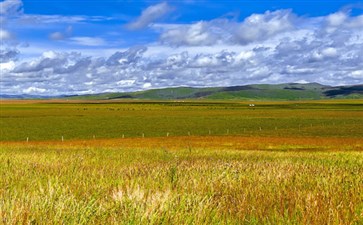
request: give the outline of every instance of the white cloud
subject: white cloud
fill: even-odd
[[[19,51],[16,49],[0,49],[0,62],[2,63],[14,60],[19,55]]]
[[[132,22],[127,25],[127,28],[134,30],[141,29],[147,27],[147,26],[163,17],[167,14],[173,10],[174,9],[165,2],[150,6],[143,11],[140,16],[136,20]]]
[[[95,37],[73,37],[69,39],[73,43],[77,45],[88,46],[95,46],[93,47],[99,46],[103,46],[107,44],[105,40],[101,38]]]
[[[21,12],[23,4],[21,0],[6,0],[2,2],[0,2],[0,15],[11,16],[15,15]]]
[[[318,51],[313,52],[312,57],[312,59],[318,61],[325,60],[329,58],[334,58],[338,56],[338,52],[337,52],[336,48],[328,47],[321,50],[316,50]]]
[[[278,35],[276,34],[291,32],[295,30],[295,24],[298,20],[294,14],[289,10],[280,10],[272,12],[268,11],[263,14],[254,14],[248,17],[243,22],[237,22],[233,20],[219,19],[208,21],[200,21],[193,24],[183,24],[179,25],[175,24],[157,24],[152,27],[157,31],[162,31],[160,38],[161,42],[177,46],[201,46],[214,45],[226,43],[233,44],[240,44],[245,45],[257,41],[263,41]]]
[[[294,15],[288,10],[279,10],[272,12],[268,11],[263,14],[254,14],[246,18],[242,23],[238,24],[236,33],[234,38],[239,42],[243,44],[259,40],[263,40],[271,37],[276,34],[294,29],[293,19]]]
[[[302,67],[304,68],[300,68],[297,66],[293,66],[287,65],[286,68],[286,73],[291,74],[313,74],[317,71],[316,70],[315,68],[308,68]]]
[[[15,62],[13,61],[8,61],[10,62],[0,63],[0,72],[10,71],[14,69],[15,67]]]
[[[255,55],[253,51],[242,51],[236,56],[236,60],[238,61],[247,60],[251,58]]]
[[[191,62],[187,59],[189,59],[189,53],[186,51],[184,51],[184,52],[176,54],[173,54],[167,57],[166,58],[166,62],[165,62],[167,67],[170,67],[174,69],[180,68],[184,66],[186,65],[184,64],[188,64]]]
[[[322,50],[322,54],[323,56],[332,58],[337,56],[338,54],[337,49],[335,48],[330,47],[326,48]]]
[[[50,39],[55,40],[61,40],[65,39],[65,37],[63,33],[59,32],[54,32],[50,34],[49,37]]]
[[[48,52],[43,52],[42,56],[44,57],[42,58],[46,58],[53,59],[57,58],[57,53],[53,51],[46,51]]]
[[[195,46],[206,45],[212,45],[216,44],[219,38],[220,38],[218,34],[211,32],[209,23],[205,22],[200,22],[190,25],[185,25],[175,26],[175,28],[166,31],[160,36],[161,41],[169,44],[178,46],[183,45]]]
[[[217,20],[198,22],[191,24],[159,24],[153,26],[154,30],[161,32],[160,42],[127,49],[106,49],[106,41],[97,37],[67,37],[64,42],[72,42],[77,46],[76,51],[63,52],[49,51],[47,46],[37,50],[31,47],[19,49],[24,53],[36,52],[37,58],[31,57],[17,60],[19,53],[16,49],[10,49],[0,52],[0,56],[5,64],[0,85],[1,93],[15,94],[23,89],[45,95],[58,94],[95,93],[108,91],[130,91],[171,86],[223,86],[257,83],[316,82],[332,85],[363,83],[363,33],[361,25],[362,16],[352,16],[347,13],[345,19],[341,19],[339,15],[314,18],[305,17],[300,19],[289,11],[280,10],[251,16],[241,22],[229,20]],[[256,27],[257,35],[239,36],[241,29],[249,30],[245,27]],[[83,50],[80,45],[88,46]]]
[[[23,93],[28,94],[41,94],[46,92],[47,90],[43,88],[31,87],[25,89],[24,88]]]
[[[336,27],[341,25],[348,19],[348,15],[347,17],[346,13],[342,12],[339,12],[331,14],[326,17],[326,20],[328,24],[328,26],[332,26]]]
[[[363,70],[358,70],[351,72],[351,75],[350,76],[354,78],[361,79],[363,79]]]
[[[160,32],[160,42],[164,44],[168,44],[172,46],[205,46],[234,45],[265,44],[268,42],[274,45],[284,38],[305,39],[310,41],[328,38],[335,40],[345,40],[348,36],[353,42],[362,41],[363,31],[363,15],[355,16],[351,16],[344,12],[339,12],[323,17],[299,17],[290,10],[279,10],[275,11],[267,11],[262,14],[253,14],[240,22],[234,20],[222,19],[217,19],[209,21],[201,21],[190,24],[156,24],[151,27],[157,32]],[[331,35],[336,35],[336,37],[331,37]]]
[[[109,21],[114,19],[116,19],[112,17],[96,16],[74,15],[73,16],[55,15],[44,15],[28,14],[24,14],[20,16],[22,17],[17,18],[18,22],[22,23],[33,24],[33,26],[36,26],[44,24],[72,24],[87,23],[105,21]]]
[[[361,16],[358,16],[354,18],[352,18],[348,25],[350,27],[357,28],[361,27],[359,28],[363,28],[363,15],[359,15]]]
[[[0,29],[0,39],[1,41],[5,40],[9,40],[12,39],[12,36],[10,32],[2,29]]]
[[[49,39],[57,41],[59,40],[63,40],[70,36],[71,36],[71,35],[73,31],[73,27],[71,26],[69,26],[65,29],[66,30],[61,32],[57,31],[59,32],[54,32],[49,34]]]
[[[152,84],[150,83],[144,83],[142,87],[143,89],[147,89],[152,87]]]
[[[132,86],[135,82],[135,80],[121,80],[115,83],[118,84],[116,85],[123,87],[127,87]]]

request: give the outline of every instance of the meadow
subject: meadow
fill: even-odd
[[[1,103],[0,136],[0,141],[24,141],[28,138],[33,141],[42,140],[61,140],[62,135],[65,140],[101,138],[143,137],[184,136],[232,135],[245,136],[269,136],[292,137],[311,136],[318,137],[363,137],[363,132],[361,128],[363,123],[363,102],[358,100],[349,100],[345,101],[273,102],[184,102],[165,101],[161,102],[118,102],[92,101],[94,102],[40,101],[31,102],[23,101],[17,102],[5,101]],[[249,107],[251,103],[255,103],[255,107]]]
[[[7,224],[363,224],[363,102],[358,100],[281,102],[254,102],[255,107],[249,107],[250,102],[112,102],[14,101],[1,103],[0,182],[0,223]]]

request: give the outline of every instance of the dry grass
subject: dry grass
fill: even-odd
[[[298,139],[218,137],[201,138],[197,137],[181,137],[179,138],[148,138],[93,141],[86,141],[35,143],[2,143],[0,149],[0,169],[2,178],[0,184],[0,215],[2,223],[8,224],[162,224],[363,224],[363,162],[362,141],[357,139],[319,138]]]

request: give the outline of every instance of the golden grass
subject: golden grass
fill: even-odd
[[[292,138],[225,137],[193,137],[137,138],[106,140],[94,140],[55,142],[1,142],[0,147],[0,169],[2,178],[0,182],[0,221],[5,224],[212,224],[363,224],[363,165],[362,140],[351,138]]]
[[[94,147],[111,147],[134,148],[143,148],[148,149],[165,148],[177,150],[183,148],[200,148],[217,149],[219,148],[235,150],[250,150],[303,151],[307,150],[314,151],[314,150],[319,151],[325,150],[330,151],[344,151],[348,150],[363,151],[363,140],[359,138],[346,138],[330,137],[326,138],[318,137],[253,137],[228,136],[180,136],[176,137],[130,138],[106,139],[67,140],[65,141],[28,141],[30,142],[22,141],[7,141],[0,142],[0,146],[15,146],[32,147],[49,146],[65,148]]]

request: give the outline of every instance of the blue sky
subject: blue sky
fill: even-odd
[[[363,84],[363,1],[328,1],[210,1],[194,0],[180,1],[64,0],[0,0],[0,37],[1,41],[0,56],[0,94],[35,94],[40,95],[83,94],[105,92],[129,91],[176,86],[192,86],[196,87],[241,85],[255,83],[315,82],[332,85]]]

